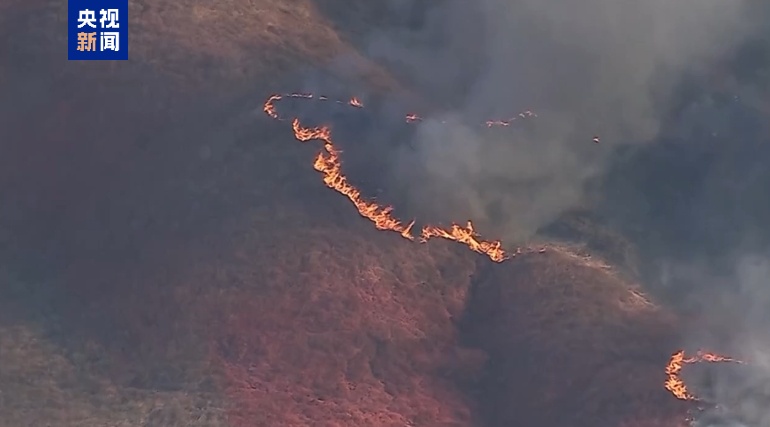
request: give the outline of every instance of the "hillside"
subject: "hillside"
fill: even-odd
[[[556,246],[543,253],[519,257],[508,263],[484,266],[474,278],[475,284],[461,328],[467,344],[484,350],[489,357],[486,378],[481,382],[485,393],[483,413],[489,414],[489,425],[509,425],[525,418],[532,425],[550,426],[555,425],[591,426],[599,423],[632,426],[679,425],[687,418],[686,409],[660,386],[660,366],[666,364],[672,347],[677,344],[677,319],[643,295],[637,286],[624,280],[606,263],[579,250]]]
[[[296,142],[287,123],[270,121],[261,111],[263,101],[274,92],[322,88],[336,94],[405,99],[430,110],[434,103],[388,67],[369,58],[360,41],[370,31],[388,25],[420,25],[423,2],[407,15],[392,11],[390,2],[351,2],[345,9],[330,1],[131,1],[131,61],[124,63],[66,63],[63,2],[0,2],[0,104],[0,191],[0,426],[353,426],[500,426],[520,422],[536,426],[667,426],[684,424],[688,407],[662,389],[666,360],[679,344],[677,316],[645,295],[634,281],[630,243],[597,224],[582,224],[579,238],[592,244],[590,249],[553,242],[499,265],[450,241],[411,244],[395,234],[377,231],[342,197],[326,188],[311,164],[318,148]]]

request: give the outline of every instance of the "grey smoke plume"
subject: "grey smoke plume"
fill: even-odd
[[[583,201],[585,182],[605,170],[608,153],[613,145],[654,139],[672,104],[674,89],[686,72],[703,69],[713,60],[723,56],[755,29],[745,0],[585,0],[577,3],[554,0],[482,0],[475,2],[447,0],[430,9],[424,28],[418,31],[384,32],[371,39],[369,53],[390,62],[418,86],[452,107],[444,115],[425,122],[417,133],[416,150],[404,150],[393,172],[395,183],[407,188],[412,208],[431,218],[442,221],[474,219],[487,235],[526,240],[541,226]],[[492,118],[505,118],[529,108],[539,115],[531,125],[521,124],[515,132],[490,132],[469,123]],[[602,144],[591,143],[593,135],[601,136]]]
[[[585,201],[585,183],[613,168],[613,176],[628,177],[629,182],[615,186],[613,203],[632,213],[616,214],[618,222],[641,224],[648,276],[663,272],[648,287],[699,320],[684,327],[687,349],[707,348],[746,359],[751,365],[690,371],[693,383],[709,383],[699,390],[720,407],[700,418],[699,426],[770,426],[770,251],[770,220],[767,127],[757,124],[765,119],[770,74],[750,82],[735,75],[726,76],[732,98],[726,102],[706,93],[683,106],[678,87],[691,76],[704,76],[717,68],[726,73],[723,62],[748,40],[762,34],[770,41],[770,2],[741,0],[585,0],[577,3],[552,0],[483,0],[472,2],[446,0],[430,12],[422,31],[382,32],[369,43],[370,53],[390,61],[419,87],[438,100],[445,112],[421,124],[416,134],[416,150],[404,149],[395,165],[394,180],[406,189],[411,205],[429,218],[444,221],[474,219],[484,235],[523,240],[565,211]],[[504,118],[526,108],[538,113],[537,120],[500,133],[472,125],[487,118]],[[613,149],[630,144],[653,160],[637,161],[634,171],[610,164]],[[677,141],[676,147],[641,146],[658,138],[665,129],[666,136]],[[599,146],[590,142],[594,134],[602,137]]]
[[[698,415],[696,426],[705,427],[748,426],[764,427],[770,426],[770,309],[770,252],[738,255],[729,271],[719,272],[697,263],[689,264],[679,263],[674,267],[668,269],[663,281],[672,286],[682,282],[696,282],[698,292],[691,293],[687,296],[691,303],[699,306],[696,310],[701,323],[687,331],[688,341],[683,343],[690,348],[698,348],[707,343],[711,350],[738,357],[744,361],[746,365],[722,364],[689,368],[683,375],[695,394],[710,403],[704,413]]]

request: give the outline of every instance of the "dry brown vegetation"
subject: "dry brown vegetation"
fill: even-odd
[[[179,425],[190,426],[224,426],[226,417],[218,396],[208,393],[190,393],[182,391],[144,390],[123,387],[113,382],[109,378],[94,372],[101,350],[93,345],[72,354],[55,345],[35,326],[0,326],[0,426],[7,427],[34,426],[72,426],[95,427],[113,426],[117,427],[140,426],[155,427]]]
[[[255,119],[252,109],[273,89],[293,81],[290,73],[310,65],[321,66],[333,53],[350,55],[359,68],[333,71],[349,81],[397,91],[398,84],[383,69],[363,58],[349,41],[377,16],[363,1],[342,13],[328,2],[206,1],[131,1],[132,60],[127,64],[63,64],[63,39],[54,30],[66,7],[66,2],[0,2],[3,30],[19,36],[2,40],[0,68],[3,113],[0,135],[7,154],[0,161],[5,200],[22,214],[1,217],[3,269],[36,271],[29,279],[3,274],[0,285],[0,425],[5,426],[394,426],[494,426],[527,419],[529,424],[602,425],[644,426],[680,420],[679,406],[659,386],[675,323],[599,262],[592,263],[560,247],[497,266],[449,242],[412,246],[398,237],[374,231],[344,200],[325,188],[310,167],[313,149],[294,143],[287,128]],[[475,298],[467,298],[473,284],[481,286]]]
[[[331,228],[302,233],[303,239],[289,239],[274,247],[273,254],[284,261],[278,266],[245,261],[237,271],[222,272],[236,277],[262,275],[260,298],[252,298],[251,285],[230,290],[229,320],[222,328],[228,332],[217,339],[216,355],[226,367],[235,425],[436,425],[511,425],[526,419],[529,425],[614,425],[643,426],[678,425],[685,421],[687,409],[662,389],[663,368],[676,341],[676,319],[646,298],[636,286],[620,277],[608,264],[570,248],[548,245],[546,252],[522,256],[502,264],[493,264],[449,243],[414,247],[393,236],[355,235]],[[258,247],[238,248],[247,259],[256,259]]]
[[[599,423],[606,425],[654,425],[661,419],[671,426],[686,416],[685,409],[660,386],[665,377],[662,371],[677,341],[677,320],[646,298],[636,286],[624,280],[603,262],[563,247],[549,247],[545,253],[521,256],[508,263],[486,267],[478,276],[463,328],[471,344],[487,351],[490,359],[488,368],[498,376],[485,379],[485,388],[489,390],[485,413],[490,414],[494,425],[507,425],[523,418],[535,425],[559,425],[590,426]]]
[[[271,254],[282,263],[274,264],[243,262],[235,276],[263,276],[257,299],[253,282],[231,290],[227,298],[232,300],[224,328],[228,332],[217,339],[216,353],[225,365],[230,383],[228,393],[233,399],[233,425],[470,425],[470,403],[446,372],[451,369],[479,369],[482,355],[459,350],[452,316],[461,312],[473,264],[471,258],[452,255],[447,248],[413,248],[394,236],[380,236],[365,232],[358,235],[329,227],[294,235],[275,247]],[[239,249],[245,254],[257,254],[253,246]],[[442,264],[451,259],[456,265],[449,271]]]

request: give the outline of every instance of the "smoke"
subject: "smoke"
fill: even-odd
[[[768,40],[768,2],[705,0],[588,0],[576,3],[547,0],[483,0],[472,2],[447,0],[429,9],[421,30],[385,30],[369,41],[369,54],[384,60],[435,101],[442,111],[420,125],[412,147],[402,147],[392,167],[393,184],[406,194],[411,208],[434,221],[474,219],[482,234],[510,241],[526,239],[564,212],[586,202],[586,186],[596,178],[603,183],[602,211],[642,248],[647,287],[694,321],[684,325],[682,345],[691,350],[703,348],[745,359],[749,364],[687,369],[686,380],[717,407],[700,415],[698,426],[770,426],[770,287],[770,203],[767,191],[770,181],[767,111],[770,59],[761,66],[762,48],[745,50],[755,38]],[[534,110],[539,117],[498,132],[475,125],[489,118],[509,118],[522,110]],[[715,80],[728,87],[708,88]],[[599,145],[590,142],[595,134],[602,138]]]
[[[727,365],[703,366],[685,373],[686,380],[696,395],[711,403],[697,418],[697,426],[752,426],[763,427],[770,426],[770,313],[767,309],[770,305],[770,290],[767,285],[770,277],[770,253],[743,254],[735,260],[729,271],[708,271],[707,266],[694,264],[688,265],[681,263],[668,271],[668,281],[686,281],[697,282],[698,292],[688,294],[691,303],[700,306],[694,311],[699,313],[700,323],[686,331],[688,339],[684,344],[694,348],[709,343],[709,347],[718,348],[721,353],[733,355],[745,361],[745,365]]]
[[[381,31],[368,42],[369,54],[391,64],[400,74],[448,109],[420,126],[413,148],[403,149],[394,163],[393,185],[406,189],[409,206],[423,215],[443,221],[474,219],[486,235],[518,240],[531,237],[537,229],[584,200],[586,182],[605,171],[611,150],[615,145],[654,140],[674,104],[676,88],[685,75],[701,70],[727,53],[755,30],[745,0],[588,0],[580,2],[549,0],[482,0],[475,2],[446,0],[427,10],[423,28]],[[529,108],[539,115],[531,124],[518,124],[513,132],[490,132],[474,124],[490,118],[507,118]],[[393,7],[405,12],[413,2],[393,2]],[[601,136],[602,144],[592,144],[593,135]]]

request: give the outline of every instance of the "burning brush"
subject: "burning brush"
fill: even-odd
[[[680,376],[682,370],[684,365],[702,362],[712,363],[727,362],[741,364],[745,363],[730,357],[702,351],[697,352],[695,356],[690,357],[686,357],[683,349],[673,354],[665,370],[667,378],[664,384],[665,388],[677,398],[682,400],[699,401],[700,399],[691,393],[686,385]]]
[[[340,152],[333,140],[330,128],[325,126],[313,127],[305,127],[298,118],[292,118],[291,122],[295,138],[302,142],[316,140],[323,144],[323,150],[317,155],[313,165],[314,169],[321,173],[325,185],[348,198],[356,208],[360,215],[371,221],[378,230],[394,231],[406,239],[414,241],[413,229],[415,221],[404,223],[393,215],[393,207],[381,205],[365,199],[360,190],[351,184],[343,173]],[[500,240],[483,240],[477,234],[471,221],[468,221],[465,227],[454,223],[448,228],[432,225],[423,226],[419,234],[421,242],[426,242],[430,239],[436,237],[464,244],[472,251],[488,256],[492,261],[501,262],[523,252],[520,248],[511,252],[505,251]],[[702,362],[712,363],[723,362],[744,363],[729,357],[706,352],[698,352],[695,356],[686,357],[683,350],[673,354],[665,370],[667,377],[663,386],[677,398],[688,401],[696,401],[701,400],[690,392],[680,375],[684,365]],[[294,93],[285,95],[272,95],[264,104],[263,111],[273,119],[282,120],[275,107],[275,103],[284,98],[294,98],[313,99],[315,95]],[[534,113],[528,111],[508,120],[490,120],[485,123],[486,127],[501,126],[509,126],[515,120],[535,117]],[[353,98],[346,102],[334,101],[340,104],[347,104],[356,108],[363,108],[363,104],[358,98]],[[407,114],[404,119],[408,124],[423,121],[421,117],[415,114]],[[599,137],[595,136],[592,142],[599,143]],[[317,97],[321,100],[329,100],[325,97]]]
[[[393,207],[380,205],[364,198],[359,189],[353,186],[343,173],[340,152],[333,141],[330,128],[325,126],[315,127],[304,127],[298,118],[293,118],[291,122],[295,138],[302,142],[317,140],[323,144],[324,150],[318,154],[314,162],[314,169],[321,173],[326,186],[345,196],[354,204],[360,215],[372,221],[377,229],[393,231],[405,238],[414,241],[415,237],[412,232],[415,221],[404,223],[393,215]],[[432,225],[425,225],[420,232],[420,242],[426,242],[430,239],[436,237],[462,243],[475,252],[486,255],[493,261],[501,262],[522,252],[520,249],[514,252],[506,252],[499,240],[484,240],[477,234],[471,221],[467,221],[466,227],[454,223],[448,228]],[[313,99],[315,95],[295,93],[284,95],[272,95],[264,104],[263,111],[273,119],[282,120],[275,108],[275,103],[284,98],[294,98]],[[534,117],[534,113],[526,111],[511,119],[490,121],[485,122],[486,127],[501,126],[509,126],[516,120]],[[404,117],[407,124],[424,120],[415,114],[409,114]],[[356,108],[362,108],[363,104],[359,99],[353,98],[345,103]],[[321,100],[328,100],[324,97],[317,97]],[[341,105],[345,102],[335,101]]]

